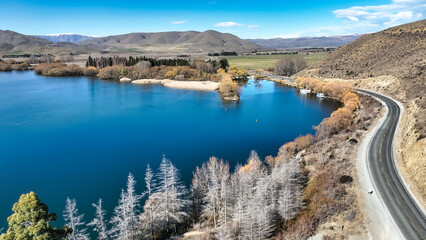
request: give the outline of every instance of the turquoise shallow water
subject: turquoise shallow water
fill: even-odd
[[[156,170],[164,153],[181,171],[182,178],[188,187],[192,177],[192,171],[213,155],[228,160],[233,167],[237,162],[244,163],[252,149],[257,151],[261,157],[276,154],[280,146],[302,134],[314,133],[312,126],[316,125],[338,107],[338,103],[330,100],[320,100],[312,96],[302,96],[294,89],[280,86],[272,82],[264,81],[260,84],[251,81],[244,87],[240,103],[227,103],[222,101],[218,93],[167,88],[160,85],[134,85],[81,77],[56,78],[37,76],[31,71],[0,73],[0,229],[6,226],[6,219],[11,213],[11,207],[24,192],[34,191],[58,216],[62,215],[66,197],[76,198],[80,211],[85,213],[87,223],[93,214],[91,203],[102,197],[107,211],[111,213],[125,184],[128,173],[132,172],[138,181],[137,190],[142,193],[144,174],[147,162]]]

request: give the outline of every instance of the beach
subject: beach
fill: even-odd
[[[196,90],[209,91],[214,91],[218,90],[219,86],[219,82],[205,81],[179,81],[167,79],[157,80],[159,79],[142,79],[138,80],[135,80],[130,83],[137,84],[161,84],[167,87],[173,88],[184,89]]]

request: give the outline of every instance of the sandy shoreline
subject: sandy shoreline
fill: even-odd
[[[205,81],[180,81],[165,79],[160,80],[156,79],[141,79],[139,80],[134,80],[130,83],[135,84],[161,84],[167,87],[173,88],[184,89],[196,90],[209,91],[214,91],[218,90],[219,86],[219,82]]]

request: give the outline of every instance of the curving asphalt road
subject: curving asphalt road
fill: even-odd
[[[362,90],[357,91],[367,94],[377,98],[384,102],[388,108],[388,113],[382,125],[374,136],[370,144],[368,151],[368,162],[373,180],[378,191],[382,199],[403,236],[408,240],[422,240],[426,239],[426,218],[422,211],[418,206],[406,188],[397,169],[396,162],[393,153],[393,142],[397,127],[401,110],[397,103],[391,99],[373,92]]]

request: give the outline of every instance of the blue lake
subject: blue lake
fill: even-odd
[[[320,100],[313,96],[301,96],[296,89],[284,87],[266,80],[259,84],[251,81],[244,87],[240,102],[229,103],[221,101],[220,93],[166,88],[160,85],[135,85],[82,77],[67,77],[61,78],[37,76],[31,71],[0,73],[0,229],[7,226],[7,217],[12,213],[11,208],[21,194],[33,191],[58,215],[58,223],[62,223],[62,214],[66,197],[76,198],[79,211],[85,214],[86,223],[90,221],[94,212],[91,203],[103,198],[107,212],[111,213],[118,200],[121,189],[125,187],[128,173],[132,172],[138,181],[137,190],[141,193],[144,188],[143,177],[148,162],[154,170],[158,167],[163,153],[181,170],[182,178],[189,188],[192,171],[213,156],[225,159],[232,165],[245,162],[251,150],[256,150],[262,158],[268,155],[276,155],[280,146],[300,135],[314,132],[313,127],[331,114],[340,104],[331,100]]]

